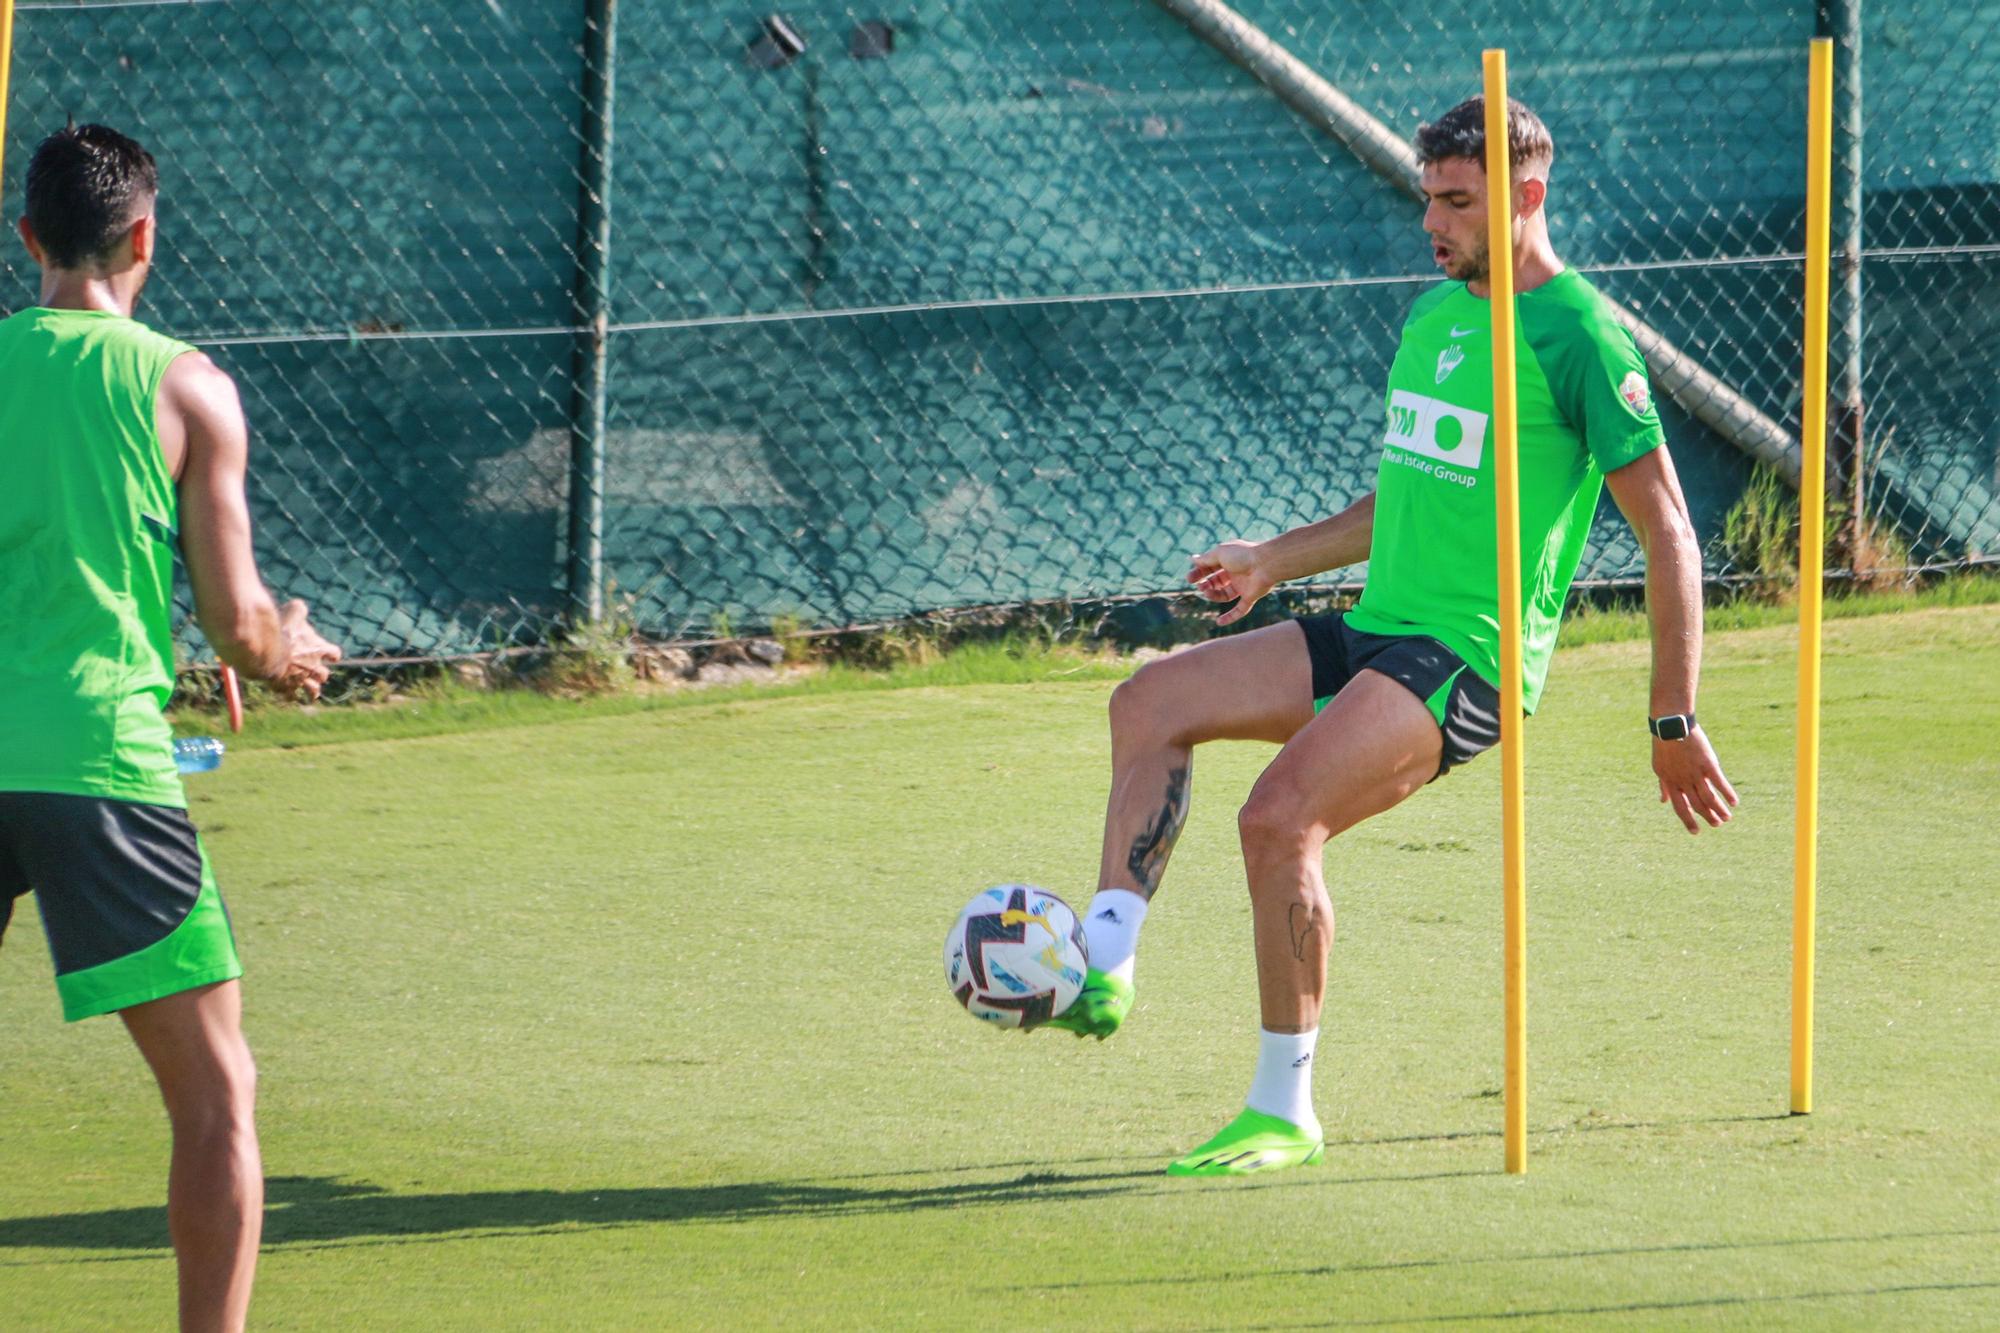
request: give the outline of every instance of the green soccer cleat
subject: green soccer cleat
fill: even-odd
[[[1324,1156],[1324,1138],[1283,1119],[1247,1108],[1214,1137],[1167,1167],[1168,1175],[1202,1177],[1243,1175],[1295,1166],[1319,1164]]]
[[[1132,1007],[1135,991],[1131,983],[1092,968],[1087,973],[1084,986],[1075,1001],[1058,1016],[1048,1021],[1046,1026],[1072,1031],[1077,1037],[1094,1036],[1102,1040],[1117,1031]]]

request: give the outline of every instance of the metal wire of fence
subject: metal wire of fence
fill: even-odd
[[[1428,7],[1249,0],[907,2],[881,12],[841,0],[789,0],[782,11],[658,0],[314,5],[292,0],[20,4],[4,196],[15,202],[34,142],[69,116],[122,127],[160,157],[162,251],[143,316],[207,349],[241,383],[256,442],[252,493],[261,559],[274,586],[307,598],[355,655],[431,657],[545,641],[568,616],[604,614],[668,640],[769,624],[842,625],[939,608],[1137,595],[1174,587],[1190,550],[1323,517],[1371,485],[1387,366],[1404,309],[1434,274],[1399,162],[1417,125],[1477,89],[1478,49],[1498,44],[1559,146],[1550,206],[1556,245],[1640,326],[1713,580],[1767,579],[1773,551],[1741,522],[1756,457],[1797,466],[1806,39],[1839,36],[1833,490],[1846,509],[1830,563],[1846,576],[1984,562],[2000,540],[2000,105],[1967,95],[2000,75],[1992,6],[1720,3]],[[1632,581],[1639,556],[1608,503],[1595,525],[1584,580]],[[0,290],[14,309],[34,299],[26,256],[9,251]]]

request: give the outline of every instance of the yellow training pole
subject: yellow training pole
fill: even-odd
[[[1526,1172],[1526,927],[1524,803],[1521,548],[1518,495],[1513,242],[1505,51],[1492,48],[1483,52],[1493,381],[1493,430],[1498,538],[1503,816],[1505,1055],[1504,1084],[1505,1170],[1512,1175]]]
[[[1799,594],[1800,610],[1790,1108],[1795,1115],[1811,1112],[1818,781],[1821,677],[1821,622],[1830,262],[1830,177],[1833,106],[1833,40],[1817,37],[1810,45],[1804,362],[1801,441]]]
[[[7,116],[14,7],[14,0],[0,0],[0,193],[4,193],[4,169],[5,135]]]

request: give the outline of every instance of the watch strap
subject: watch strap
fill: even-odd
[[[1696,716],[1692,713],[1686,714],[1671,714],[1648,719],[1648,730],[1656,737],[1667,740],[1681,740],[1691,735],[1696,725]]]

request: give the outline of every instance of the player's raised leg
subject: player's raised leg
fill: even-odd
[[[1114,691],[1110,706],[1113,768],[1097,891],[1084,915],[1092,972],[1081,997],[1053,1025],[1101,1038],[1116,1030],[1131,1005],[1134,951],[1140,926],[1159,886],[1190,806],[1193,746],[1212,739],[1250,739],[1282,744],[1312,719],[1312,674],[1305,636],[1296,624],[1289,622],[1195,646],[1147,664]]]
[[[1314,1162],[1323,1154],[1323,1137],[1311,1100],[1311,1075],[1334,927],[1333,908],[1322,877],[1325,842],[1344,830],[1401,802],[1437,774],[1444,740],[1426,703],[1404,686],[1373,670],[1363,670],[1290,742],[1261,776],[1239,816],[1239,828],[1252,902],[1263,1029],[1259,1062],[1243,1112],[1214,1138],[1168,1167],[1173,1175],[1225,1175]]]
[[[245,1326],[262,1225],[263,1183],[254,1119],[255,1067],[241,1031],[240,982],[226,981],[179,993],[121,1011],[121,1016],[157,1079],[173,1130],[167,1216],[179,1267],[180,1318],[182,1330],[239,1330]]]

